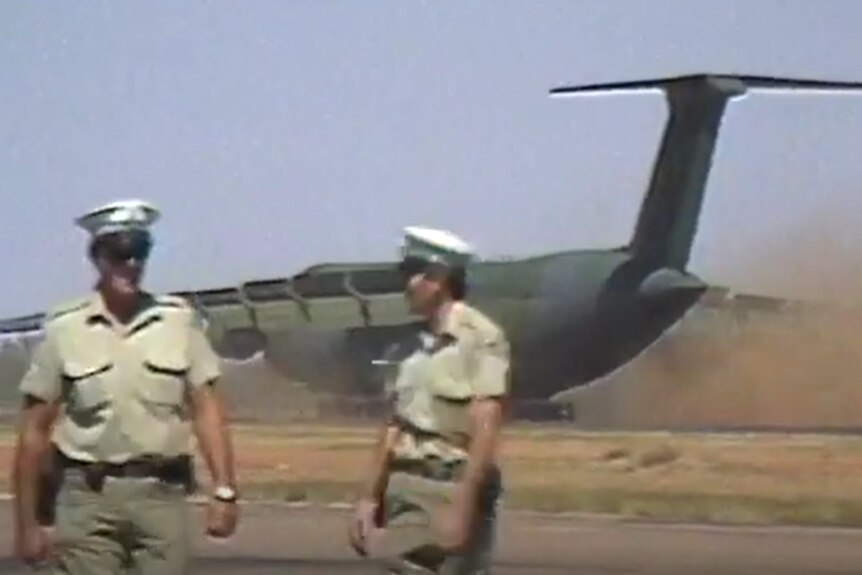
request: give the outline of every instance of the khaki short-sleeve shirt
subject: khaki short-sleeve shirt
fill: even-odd
[[[44,338],[35,351],[31,364],[20,385],[20,392],[49,402],[60,401],[62,410],[52,439],[68,457],[80,460],[121,462],[144,454],[177,455],[188,453],[191,447],[190,421],[188,415],[188,394],[191,389],[210,383],[220,376],[220,361],[206,337],[202,323],[194,309],[179,297],[146,297],[147,305],[128,325],[119,324],[106,309],[100,295],[95,294],[89,298],[60,308],[47,316],[44,328]]]
[[[449,312],[438,336],[425,332],[419,335],[420,345],[400,364],[388,390],[393,401],[396,417],[407,423],[406,427],[415,429],[417,433],[403,432],[395,451],[395,457],[411,459],[427,457],[431,455],[451,460],[466,458],[466,452],[461,446],[469,441],[469,402],[475,398],[488,397],[501,398],[509,394],[510,349],[508,341],[502,329],[483,313],[464,303],[458,301]]]

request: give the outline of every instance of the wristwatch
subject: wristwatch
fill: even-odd
[[[213,499],[223,502],[232,503],[236,501],[238,496],[236,489],[229,486],[223,485],[215,488],[213,492]]]

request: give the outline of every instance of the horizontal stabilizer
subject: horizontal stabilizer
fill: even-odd
[[[656,88],[665,89],[677,86],[707,83],[720,90],[740,95],[750,88],[757,89],[784,89],[832,91],[862,90],[862,82],[850,82],[810,79],[797,79],[765,76],[714,74],[700,74],[653,79],[647,79],[623,82],[564,86],[549,90],[552,96],[587,94],[594,94],[604,92],[637,91]]]

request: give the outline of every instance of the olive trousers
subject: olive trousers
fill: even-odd
[[[189,572],[191,543],[190,538],[190,509],[186,500],[186,488],[180,484],[171,484],[148,478],[106,478],[101,491],[95,491],[88,486],[82,472],[77,469],[66,469],[56,502],[54,550],[50,559],[37,572],[55,575],[114,575],[130,571],[139,575],[181,575]]]
[[[390,574],[487,575],[490,571],[497,521],[497,506],[501,490],[499,472],[495,471],[481,491],[476,517],[467,547],[463,552],[455,553],[447,552],[441,545],[440,533],[437,526],[440,515],[452,504],[456,483],[452,480],[434,479],[400,471],[390,474],[384,505],[384,524],[371,540],[369,556],[381,566],[381,572]]]

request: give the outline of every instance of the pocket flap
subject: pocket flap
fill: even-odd
[[[66,363],[64,370],[65,375],[69,380],[74,381],[85,379],[106,372],[111,369],[113,363],[107,362],[103,363],[83,362],[70,362]]]
[[[190,365],[184,353],[182,346],[171,347],[163,344],[153,345],[144,353],[143,364],[148,376],[141,379],[136,387],[143,400],[152,404],[177,406],[182,402],[183,398],[185,377],[188,372]]]
[[[144,364],[147,369],[152,372],[163,375],[176,376],[182,376],[187,372],[190,366],[187,358],[181,348],[171,348],[165,345],[156,345],[146,351],[144,359]]]
[[[86,379],[105,372],[112,368],[113,363],[107,354],[101,352],[98,346],[94,346],[88,349],[82,347],[72,350],[65,354],[63,365],[64,375],[72,381]]]
[[[72,381],[86,379],[110,370],[113,366],[113,362],[109,354],[105,343],[101,338],[84,336],[77,338],[69,338],[63,341],[60,349],[60,353],[63,366],[63,374]]]

